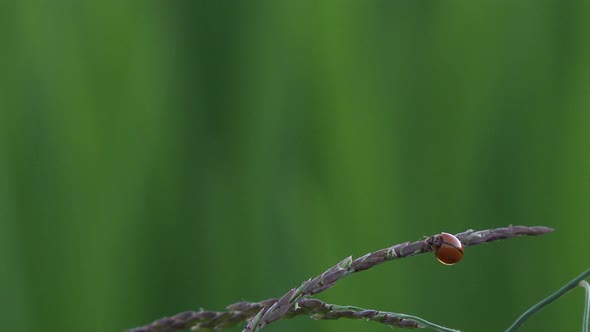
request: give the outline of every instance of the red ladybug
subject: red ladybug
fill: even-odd
[[[451,234],[444,232],[440,234],[435,236],[429,241],[431,245],[435,252],[435,257],[443,264],[448,265],[452,265],[458,262],[463,258],[464,252],[463,247],[461,243],[458,238]]]

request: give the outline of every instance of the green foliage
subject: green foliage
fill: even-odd
[[[590,225],[590,95],[588,91],[590,72],[590,10],[588,2],[510,1],[406,2],[386,1],[338,3],[273,1],[241,4],[215,1],[145,2],[38,2],[24,0],[0,5],[0,281],[0,321],[6,331],[121,331],[162,316],[200,307],[221,311],[227,303],[275,297],[349,254],[355,256],[424,234],[491,228],[509,224],[548,225],[558,230],[550,236],[472,248],[458,265],[446,268],[429,256],[403,261],[346,280],[323,295],[326,302],[412,314],[467,331],[502,331],[525,309],[587,267]],[[526,324],[521,331],[578,331],[580,299],[560,301]],[[351,321],[315,322],[302,318],[274,324],[267,330],[384,331],[384,326]]]

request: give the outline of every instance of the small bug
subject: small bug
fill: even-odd
[[[431,237],[428,242],[431,246],[435,252],[435,257],[443,264],[448,265],[452,265],[456,263],[462,259],[464,254],[463,246],[462,245],[458,238],[453,235],[448,233],[442,232],[441,234]]]

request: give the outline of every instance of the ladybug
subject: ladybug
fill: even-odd
[[[458,238],[451,234],[444,232],[441,233],[432,237],[428,241],[432,248],[435,252],[435,256],[438,260],[440,262],[445,265],[452,265],[458,262],[463,258],[464,252],[462,244]]]

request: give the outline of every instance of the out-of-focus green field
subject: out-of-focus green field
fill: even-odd
[[[512,1],[226,2],[222,1],[40,2],[26,0],[0,4],[0,324],[5,331],[120,331],[186,310],[221,309],[233,302],[277,297],[343,259],[443,231],[456,232],[517,224],[553,226],[557,231],[544,237],[515,239],[466,249],[464,261],[452,267],[441,266],[430,254],[390,263],[350,276],[317,297],[327,302],[410,314],[465,331],[503,331],[523,311],[590,266],[590,3],[583,1]],[[580,288],[534,317],[521,331],[578,331],[582,322],[583,293]],[[387,327],[364,321],[316,321],[301,317],[268,326],[268,331],[389,331]]]

